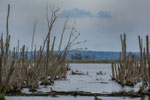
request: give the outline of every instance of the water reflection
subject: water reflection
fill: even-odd
[[[145,100],[145,97],[141,97],[141,99],[139,100]]]
[[[150,96],[144,96],[139,99],[141,100],[150,100]]]

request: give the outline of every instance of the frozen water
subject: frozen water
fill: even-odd
[[[77,70],[86,74],[87,73],[89,74],[87,75],[71,75],[71,71],[68,71],[67,75],[67,79],[63,80],[57,80],[53,86],[41,86],[41,84],[37,90],[37,92],[49,92],[51,87],[53,90],[60,91],[83,91],[97,93],[107,93],[123,91],[138,91],[141,84],[141,83],[138,84],[132,88],[131,87],[127,87],[123,88],[117,83],[111,80],[111,64],[70,64],[71,68],[71,70],[75,71]],[[42,100],[42,98],[44,98],[44,100],[94,100],[94,97],[80,97],[62,96],[57,97],[59,98],[46,97],[30,97],[32,98],[26,97],[7,97],[7,100]],[[134,100],[133,98],[129,98],[109,97],[100,97],[104,100],[130,100],[130,99]],[[30,89],[25,88],[21,91],[25,93],[30,93],[29,90]],[[102,71],[103,75],[98,75],[95,73]],[[141,99],[135,98],[135,100],[139,100]]]
[[[46,86],[48,87],[43,86],[39,86],[38,91],[38,92],[42,91],[43,92],[48,92],[50,91],[50,87],[57,91],[84,91],[96,93],[108,93],[121,91],[125,90],[128,91],[135,90],[133,91],[138,91],[139,89],[140,83],[138,84],[134,87],[133,88],[129,87],[122,88],[119,84],[111,80],[111,64],[69,64],[71,65],[71,69],[74,71],[78,70],[79,71],[85,73],[85,74],[88,73],[88,75],[71,75],[71,71],[68,71],[67,75],[67,79],[65,80],[57,80],[53,86]],[[101,75],[97,75],[96,73],[101,71],[105,74]],[[28,89],[23,89],[23,92],[28,93]]]

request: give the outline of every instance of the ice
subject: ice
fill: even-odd
[[[54,85],[52,86],[41,86],[41,84],[37,90],[37,92],[48,92],[52,89],[49,88],[51,88],[56,91],[83,91],[95,93],[107,93],[123,91],[138,91],[141,84],[142,83],[139,83],[135,86],[132,88],[127,86],[123,88],[117,83],[111,80],[111,64],[89,64],[85,63],[87,64],[70,64],[71,68],[71,69],[67,74],[67,79],[57,80],[56,80]],[[7,100],[94,100],[94,97],[80,97],[64,96],[58,96],[57,98],[47,97],[7,97]],[[140,98],[114,97],[99,97],[102,98],[104,100],[140,100]],[[72,75],[71,73],[72,69],[74,71],[78,70],[80,72],[84,73],[88,73],[88,75]],[[21,91],[24,93],[31,93],[28,88],[25,88]],[[102,71],[103,74],[101,75],[97,75],[96,73]]]
[[[111,80],[111,64],[70,64],[72,70],[75,71],[77,70],[81,72],[86,73],[88,72],[88,75],[71,75],[71,71],[70,70],[67,74],[67,79],[65,80],[57,80],[53,86],[46,86],[48,87],[40,86],[39,90],[38,88],[37,90],[39,91],[48,92],[50,91],[50,87],[57,91],[84,91],[96,93],[107,93],[123,91],[138,91],[139,89],[140,83],[136,85],[136,86],[132,88],[127,86],[124,88],[123,88],[117,83]],[[100,71],[101,71],[105,74],[103,75],[97,75],[96,73]]]

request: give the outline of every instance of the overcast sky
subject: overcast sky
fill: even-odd
[[[120,38],[120,34],[127,33],[127,51],[139,51],[138,40],[138,34],[145,40],[145,36],[150,34],[150,8],[149,3],[150,5],[150,0],[0,0],[0,33],[4,32],[6,35],[5,31],[7,11],[7,5],[10,4],[11,6],[10,16],[9,23],[9,29],[11,36],[11,48],[17,45],[17,40],[19,39],[21,43],[27,45],[30,49],[33,28],[34,20],[37,19],[37,24],[35,40],[37,46],[39,47],[42,43],[43,40],[46,35],[48,30],[47,25],[45,14],[46,14],[46,1],[51,7],[55,7],[59,6],[60,10],[58,14],[58,18],[54,26],[52,33],[52,38],[56,35],[56,44],[55,49],[57,49],[63,24],[65,20],[65,16],[68,15],[70,16],[68,26],[72,26],[73,23],[76,19],[76,28],[81,34],[77,41],[87,40],[89,42],[73,47],[76,48],[88,48],[88,50],[101,51],[120,51],[121,49]],[[63,46],[65,46],[70,30],[68,30],[65,34]]]

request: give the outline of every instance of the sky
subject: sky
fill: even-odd
[[[35,37],[35,43],[38,48],[42,45],[45,36],[46,36],[48,29],[46,17],[46,2],[51,8],[55,8],[59,7],[60,10],[57,14],[58,17],[52,31],[51,42],[56,35],[56,43],[55,48],[57,51],[63,26],[67,15],[69,15],[68,28],[66,32],[64,37],[62,49],[66,46],[66,43],[72,26],[75,21],[76,23],[75,28],[80,35],[77,41],[82,41],[87,40],[87,43],[82,43],[71,48],[72,49],[83,48],[89,48],[86,50],[99,51],[121,51],[120,34],[127,33],[127,51],[139,51],[138,38],[139,34],[143,39],[143,44],[145,47],[145,37],[150,34],[150,14],[149,12],[150,8],[149,3],[150,5],[150,0],[0,0],[0,32],[6,34],[6,27],[7,6],[9,3],[11,7],[10,11],[9,26],[9,30],[11,37],[11,48],[17,45],[17,41],[20,40],[20,44],[24,46],[24,44],[30,48],[31,46],[32,34],[34,22],[37,19],[37,23]]]

